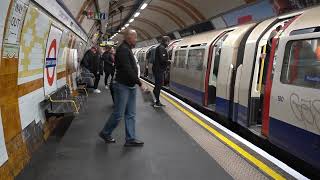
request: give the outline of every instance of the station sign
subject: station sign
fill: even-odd
[[[58,53],[60,42],[62,35],[62,30],[59,29],[54,26],[51,26],[49,34],[47,41],[47,45],[46,49],[44,67],[44,91],[45,95],[48,95],[53,92],[57,90],[57,71]]]
[[[84,13],[87,17],[88,19],[101,20],[106,20],[107,18],[107,13],[101,12],[85,11]]]
[[[9,16],[6,29],[5,31],[5,35],[3,43],[3,58],[18,58],[19,51],[19,47],[21,32],[25,16],[29,2],[30,1],[22,0],[16,0],[14,1],[13,2],[12,9]]]

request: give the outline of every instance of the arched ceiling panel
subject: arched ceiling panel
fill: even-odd
[[[82,6],[86,0],[62,0],[63,2],[68,8],[74,17],[77,17],[78,14],[80,9],[82,8]]]
[[[141,21],[135,21],[131,24],[133,25],[130,25],[130,28],[139,27],[139,28],[144,30],[145,31],[152,37],[158,36],[161,35],[158,30],[147,24]]]
[[[193,12],[195,14],[199,14],[196,16],[201,16],[207,19],[217,15],[221,13],[223,13],[232,9],[240,6],[246,4],[246,1],[244,0],[206,0],[205,2],[201,3],[199,3],[199,0],[175,0],[178,2],[185,5],[189,9],[194,9]]]
[[[164,7],[171,11],[176,13],[178,16],[183,18],[187,23],[188,24],[192,24],[192,23],[201,21],[202,19],[195,15],[194,10],[195,9],[191,9],[186,6],[185,3],[180,3],[179,1],[173,0],[158,0],[156,4],[162,7]]]
[[[155,22],[167,32],[171,30],[172,28],[177,29],[181,26],[177,23],[176,22],[173,17],[160,11],[156,11],[152,9],[148,8],[149,9],[145,9],[141,15],[139,17],[146,19],[152,22]],[[145,26],[147,26],[146,24]]]

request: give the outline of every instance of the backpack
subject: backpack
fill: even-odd
[[[157,46],[152,47],[150,51],[150,63],[153,64],[155,63],[156,55],[156,51],[159,46],[160,45],[155,45]]]

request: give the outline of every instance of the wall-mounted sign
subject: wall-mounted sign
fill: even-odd
[[[57,90],[57,82],[56,84],[57,78],[57,70],[58,54],[60,42],[62,35],[62,31],[59,29],[53,26],[51,26],[47,42],[46,53],[45,52],[44,72],[44,91],[45,95],[48,95],[56,90]]]
[[[107,14],[103,12],[98,12],[88,11],[84,11],[84,13],[87,17],[88,19],[101,20],[106,20],[107,18]]]
[[[5,35],[3,45],[3,57],[6,58],[18,58],[19,50],[20,37],[23,23],[26,12],[29,2],[30,1],[15,0],[7,23],[7,27],[5,31]]]

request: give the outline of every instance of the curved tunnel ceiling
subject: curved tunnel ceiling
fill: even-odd
[[[294,0],[209,0],[56,0],[63,2],[75,18],[88,34],[91,38],[97,31],[106,32],[113,34],[121,28],[132,16],[144,2],[150,2],[148,6],[143,10],[138,18],[135,18],[134,22],[130,23],[130,27],[134,28],[138,31],[139,41],[150,39],[179,30],[186,29],[193,25],[206,22],[214,17],[221,17],[222,14],[229,13],[236,9],[239,10],[239,7],[246,7],[250,2],[252,6],[263,2],[267,5],[273,4],[269,11],[276,11],[277,14],[282,13],[279,9],[283,6],[288,7],[290,2]],[[82,13],[89,10],[105,12],[109,15],[108,20],[100,21],[89,19]],[[231,26],[224,18],[217,18],[217,24],[214,24],[215,29],[227,26],[225,25]],[[121,40],[121,35],[119,35],[113,40]],[[260,14],[254,11],[252,15]],[[122,13],[119,12],[122,6]],[[295,0],[294,3],[299,2]]]
[[[197,23],[203,22],[209,19],[222,13],[246,4],[254,2],[257,0],[224,0],[223,3],[219,0],[152,0],[149,4],[146,9],[143,10],[138,18],[135,18],[134,22],[129,26],[136,29],[140,35],[139,41],[149,39],[163,35],[173,31],[185,28]],[[119,13],[114,15],[112,20],[109,16],[108,29],[118,30],[121,24]],[[122,1],[124,8],[123,14],[127,15],[133,8],[137,8],[133,5],[135,0]]]

